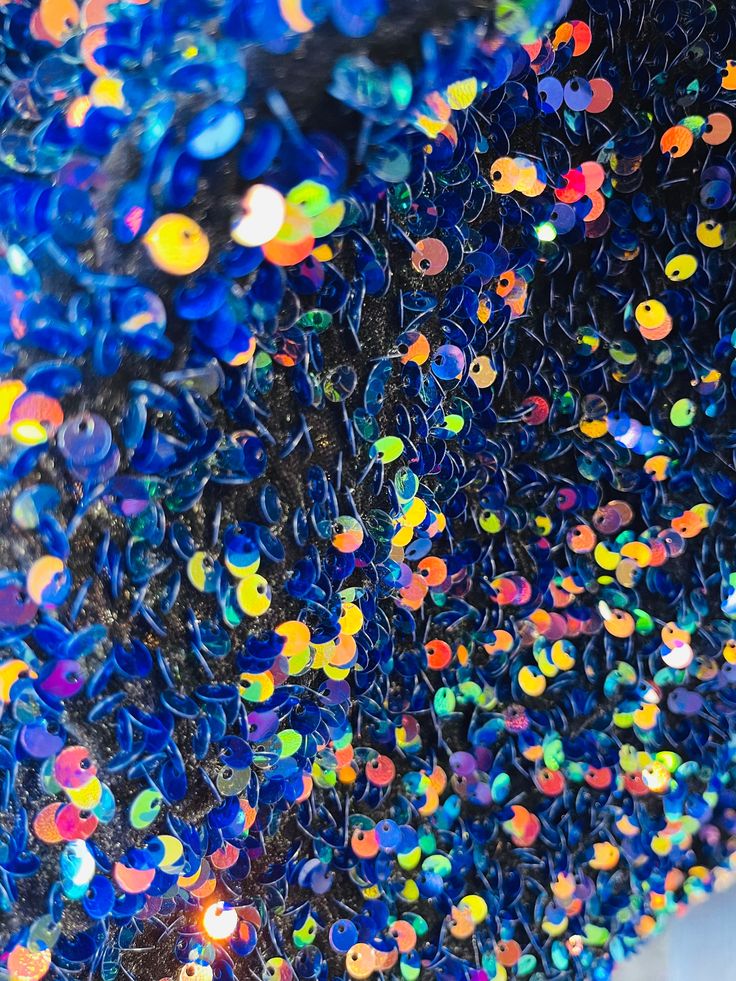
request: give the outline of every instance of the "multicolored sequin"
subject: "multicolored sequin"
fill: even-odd
[[[38,0],[1,6],[4,90],[0,123],[0,512],[3,530],[0,581],[0,980],[202,981],[591,979],[602,981],[677,909],[718,887],[736,870],[736,521],[734,189],[736,13],[727,3],[603,0],[452,6],[371,0]]]

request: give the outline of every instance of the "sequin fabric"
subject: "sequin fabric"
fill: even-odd
[[[727,882],[736,865],[736,572],[734,162],[736,15],[730,4],[667,0],[574,0],[573,5],[369,0],[34,1],[1,6],[3,91],[0,127],[0,980],[200,981],[589,979],[602,981],[676,910]]]

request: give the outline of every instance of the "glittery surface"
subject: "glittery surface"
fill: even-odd
[[[4,91],[0,121],[0,912],[0,980],[191,981],[604,979],[670,915],[736,869],[736,557],[734,206],[735,13],[728,5],[660,0],[436,4],[379,0],[160,0],[153,2],[46,0],[1,6]]]

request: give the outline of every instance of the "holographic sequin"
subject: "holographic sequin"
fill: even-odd
[[[83,974],[108,980],[371,979],[605,978],[672,914],[732,875],[736,621],[733,282],[733,13],[722,6],[601,2],[497,4],[494,28],[426,7],[408,25],[385,0],[260,0],[182,5],[36,0],[1,8],[7,88],[0,132],[0,288],[1,292],[0,473],[5,528],[0,593],[1,904],[12,925],[0,962],[8,981]],[[403,62],[381,56],[388,37]]]

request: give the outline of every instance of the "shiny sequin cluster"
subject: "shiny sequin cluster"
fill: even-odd
[[[35,1],[1,7],[5,81],[0,128],[0,510],[3,526],[0,584],[0,980],[98,977],[105,981],[175,981],[578,978],[601,981],[676,909],[716,888],[736,867],[736,618],[734,381],[736,344],[733,210],[736,13],[726,4],[576,0],[569,12],[551,3],[476,5],[475,16],[384,0]]]

